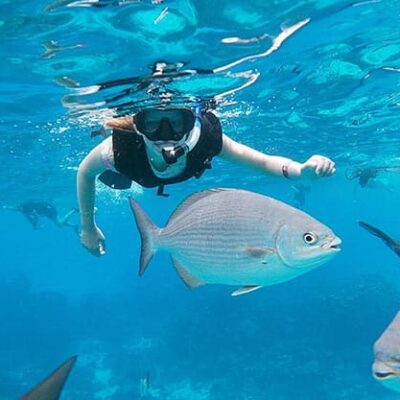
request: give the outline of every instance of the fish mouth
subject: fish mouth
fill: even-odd
[[[340,246],[342,242],[340,238],[336,237],[334,239],[327,243],[322,246],[325,250],[329,250],[334,252],[338,252],[342,250],[341,249]]]
[[[375,371],[374,373],[374,377],[379,380],[382,380],[387,379],[396,375],[395,373],[387,371],[385,372]]]

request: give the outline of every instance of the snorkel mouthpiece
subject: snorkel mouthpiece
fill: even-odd
[[[185,150],[184,150],[183,146],[178,146],[174,147],[162,148],[162,154],[165,162],[169,165],[171,165],[177,162],[178,158],[179,158],[185,154]]]
[[[190,132],[186,140],[183,144],[179,144],[174,146],[167,146],[162,149],[162,153],[164,160],[167,164],[171,165],[177,162],[178,158],[186,154],[192,150],[196,145],[200,137],[201,129],[201,108],[198,104],[194,109],[195,119],[194,127]]]

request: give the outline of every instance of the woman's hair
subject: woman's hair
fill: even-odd
[[[132,130],[133,128],[133,120],[131,116],[123,116],[125,117],[120,117],[111,119],[106,121],[105,123],[105,127],[110,128],[112,128],[124,130]]]

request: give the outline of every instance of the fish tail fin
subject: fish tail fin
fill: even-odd
[[[142,276],[147,268],[148,265],[154,255],[156,251],[155,240],[160,233],[161,229],[154,224],[147,215],[138,203],[133,199],[129,197],[130,204],[141,238],[141,253],[140,260],[139,275]]]
[[[358,221],[359,225],[375,236],[379,237],[382,240],[390,247],[394,247],[396,243],[397,242],[393,239],[391,237],[381,230],[367,223],[362,221]]]

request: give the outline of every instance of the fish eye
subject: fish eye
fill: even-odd
[[[306,244],[311,245],[316,243],[318,238],[314,233],[308,232],[303,235],[303,239]]]
[[[400,356],[391,356],[390,359],[390,361],[397,363],[400,363]]]

